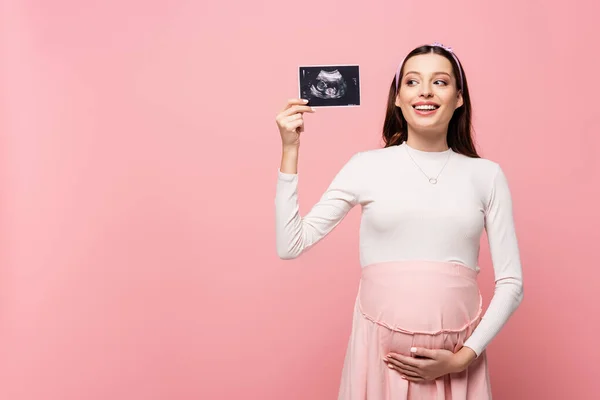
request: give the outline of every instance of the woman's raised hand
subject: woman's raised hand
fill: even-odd
[[[304,122],[303,115],[305,112],[314,113],[315,109],[306,105],[308,101],[303,99],[289,99],[286,105],[276,117],[276,121],[281,135],[282,144],[284,148],[299,147],[300,142],[299,141],[300,135],[304,130]]]

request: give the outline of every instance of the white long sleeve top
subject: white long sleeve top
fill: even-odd
[[[405,142],[400,145],[355,153],[338,172],[321,198],[305,216],[299,215],[298,186],[298,174],[278,173],[275,200],[276,246],[279,257],[283,259],[295,258],[316,244],[335,228],[355,205],[360,204],[362,209],[360,228],[359,253],[361,266],[390,261],[409,260],[421,260],[457,262],[479,271],[478,260],[482,230],[486,229],[495,277],[495,290],[492,299],[479,324],[464,345],[470,347],[479,356],[508,320],[523,298],[522,270],[512,211],[512,199],[506,178],[499,164],[483,158],[469,158],[450,149],[440,152],[424,152],[411,147]],[[428,178],[439,175],[437,184],[431,184]]]

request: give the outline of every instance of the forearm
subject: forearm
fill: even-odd
[[[481,322],[459,351],[455,353],[455,365],[458,373],[467,368],[483,351],[504,325],[521,302],[523,297],[522,285],[522,281],[517,279],[509,279],[497,285],[495,294]]]
[[[477,355],[481,354],[488,345],[500,331],[520,304],[523,297],[523,290],[522,279],[515,277],[501,279],[496,282],[495,293],[486,311],[478,325],[469,338],[465,341],[464,345],[469,347],[475,351]]]
[[[298,147],[283,146],[279,178],[278,182],[275,202],[276,206],[275,220],[276,222],[276,239],[278,256],[283,259],[292,259],[297,257],[303,252],[304,248],[302,219],[299,213],[298,195],[296,186],[297,178],[298,152]]]
[[[298,162],[299,146],[292,146],[286,147],[285,145],[282,149],[282,155],[280,169],[282,173],[297,174],[298,166]]]

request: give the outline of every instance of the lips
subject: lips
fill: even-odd
[[[436,103],[429,101],[425,102],[418,102],[412,105],[413,108],[415,113],[416,114],[420,116],[429,116],[435,114],[440,107],[440,105]]]
[[[412,105],[412,106],[415,110],[424,111],[430,111],[437,110],[440,106],[439,104],[432,102],[418,102]]]

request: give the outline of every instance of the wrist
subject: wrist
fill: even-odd
[[[299,146],[297,145],[283,145],[282,148],[283,153],[286,154],[297,154],[299,150]]]
[[[287,146],[286,144],[283,148],[280,168],[281,172],[291,174],[297,174],[298,166],[298,148],[294,146]]]
[[[458,351],[454,355],[455,362],[454,365],[456,372],[460,372],[466,369],[477,357],[475,351],[468,347],[464,346]]]

